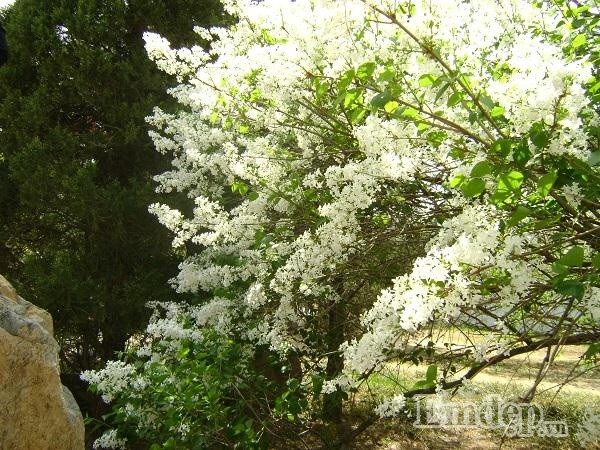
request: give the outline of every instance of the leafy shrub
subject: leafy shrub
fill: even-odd
[[[156,313],[148,328],[147,343],[124,355],[121,361],[112,361],[100,372],[85,372],[82,377],[92,384],[91,389],[102,394],[105,401],[112,403],[112,412],[105,417],[106,422],[119,431],[111,430],[95,442],[98,447],[114,448],[131,444],[146,445],[152,450],[223,448],[257,449],[266,448],[271,433],[285,433],[285,423],[294,423],[299,420],[298,416],[307,404],[297,379],[289,378],[282,384],[268,378],[264,367],[256,367],[254,349],[210,328],[198,331],[193,319],[185,315],[184,309],[180,306],[167,312],[167,317],[160,318]],[[271,357],[271,370],[282,371],[282,364]]]

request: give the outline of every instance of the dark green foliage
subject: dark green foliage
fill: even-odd
[[[0,272],[17,285],[23,296],[52,312],[63,353],[64,371],[75,372],[95,367],[124,347],[126,340],[145,325],[148,315],[144,303],[173,296],[166,281],[176,273],[177,255],[172,254],[168,232],[146,211],[149,204],[159,200],[153,191],[152,176],[165,170],[168,162],[155,152],[144,119],[156,104],[168,109],[171,101],[165,88],[173,83],[150,62],[143,47],[142,31],[151,30],[166,35],[175,46],[193,43],[193,25],[207,26],[223,20],[218,0],[17,0],[2,18],[11,54],[8,62],[0,71]]]
[[[282,383],[272,381],[262,373],[265,369],[277,371],[283,377],[281,362],[275,359],[267,367],[257,368],[252,351],[237,340],[225,337],[207,328],[200,339],[163,339],[149,344],[146,350],[161,355],[160,361],[151,361],[149,357],[141,357],[132,352],[124,357],[132,369],[127,378],[128,387],[122,390],[109,388],[112,398],[112,411],[102,418],[118,430],[119,437],[127,440],[128,448],[187,450],[198,449],[267,449],[270,441],[280,444],[298,437],[292,433],[294,424],[301,422],[299,416],[307,407],[306,393],[296,378],[289,378]],[[97,386],[92,383],[91,390],[98,390]]]

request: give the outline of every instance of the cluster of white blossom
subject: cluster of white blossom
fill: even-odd
[[[202,334],[198,328],[182,328],[182,317],[188,314],[189,309],[175,303],[149,303],[149,306],[154,307],[154,312],[146,329],[146,334],[151,338],[160,339],[169,344],[172,348],[177,349],[181,341],[185,340],[198,341],[202,341]],[[143,345],[139,351],[144,351]],[[160,310],[164,314],[159,314]]]
[[[375,411],[380,417],[394,417],[399,415],[402,411],[406,403],[406,400],[402,394],[400,394],[388,399],[384,400],[380,405],[378,405]]]
[[[102,397],[105,402],[110,402],[115,394],[117,394],[130,387],[133,380],[132,375],[136,372],[134,367],[121,361],[108,361],[106,365],[102,370],[96,371],[85,371],[81,374],[81,378],[90,384],[97,386],[98,390],[102,393]]]
[[[529,295],[532,289],[552,271],[548,262],[529,249],[548,243],[534,231],[521,233],[503,225],[510,217],[507,211],[490,204],[488,192],[475,200],[444,183],[455,176],[468,177],[495,141],[512,136],[527,142],[533,153],[529,166],[541,159],[537,152],[587,159],[589,149],[581,111],[594,118],[582,85],[592,74],[592,64],[585,58],[571,58],[562,51],[570,32],[556,14],[528,0],[430,1],[342,0],[226,1],[226,8],[241,19],[233,28],[197,29],[201,38],[212,43],[210,49],[173,50],[162,36],[145,34],[148,53],[164,71],[177,75],[183,83],[170,91],[186,109],[173,116],[157,109],[149,121],[156,128],[151,134],[158,151],[173,153],[173,169],[156,177],[162,192],[186,192],[195,204],[191,218],[165,204],[152,205],[151,210],[175,235],[173,246],[195,243],[202,249],[184,260],[173,283],[179,292],[206,291],[214,296],[205,306],[189,309],[196,327],[211,325],[223,333],[236,330],[248,339],[283,352],[293,350],[300,354],[324,353],[310,346],[315,334],[323,334],[324,316],[333,305],[348,301],[342,294],[345,276],[355,270],[351,261],[368,253],[376,241],[373,230],[376,216],[387,215],[380,235],[396,236],[406,227],[424,224],[436,231],[421,254],[406,271],[389,274],[386,287],[362,305],[360,326],[340,349],[344,354],[344,373],[325,384],[324,392],[352,388],[352,379],[384,363],[387,350],[402,349],[401,338],[434,321],[451,321],[485,303],[498,311],[490,326],[510,330],[500,311],[508,311]],[[153,322],[149,331],[173,339],[195,333],[167,317]],[[561,187],[560,194],[573,208],[579,205],[584,195],[576,182]],[[553,129],[543,150],[528,133],[533,123]],[[384,401],[376,410],[381,417],[394,414],[405,405],[403,396]],[[474,350],[477,361],[490,358],[490,349],[503,354],[509,346],[497,342]],[[400,213],[405,197],[417,192],[425,198],[409,212]],[[502,279],[494,292],[484,292],[485,277]],[[494,189],[497,180],[489,174],[481,175],[487,191]],[[551,41],[535,30],[554,29],[560,38]],[[598,308],[595,293],[589,309]],[[443,209],[444,221],[435,217]],[[102,384],[104,378],[87,378]]]
[[[363,247],[361,213],[384,195],[385,184],[409,182],[418,174],[451,167],[454,173],[468,173],[482,155],[476,139],[461,141],[474,155],[459,162],[450,157],[454,142],[465,128],[482,143],[503,135],[482,121],[474,122],[458,100],[440,116],[424,106],[417,112],[433,124],[445,124],[452,132],[436,148],[428,143],[414,121],[390,120],[389,115],[371,114],[353,129],[348,145],[354,140],[363,158],[345,158],[335,165],[327,161],[327,144],[320,136],[332,128],[327,119],[314,113],[312,74],[333,80],[361,64],[379,60],[372,77],[379,78],[392,63],[409,88],[390,109],[403,105],[435,105],[448,101],[453,89],[440,93],[422,81],[424,75],[436,79],[446,74],[444,66],[419,49],[432,40],[446,63],[463,71],[464,102],[468,92],[484,91],[508,121],[503,133],[525,134],[533,122],[542,122],[559,129],[548,150],[583,157],[587,149],[579,112],[588,104],[581,85],[591,75],[591,65],[585,60],[566,60],[560,46],[534,35],[535,27],[556,27],[558,18],[524,0],[502,0],[466,4],[462,2],[416,2],[401,27],[385,2],[344,1],[238,2],[230,5],[243,20],[230,30],[199,30],[203,37],[212,39],[211,51],[205,55],[195,50],[196,60],[182,67],[192,54],[170,49],[164,39],[147,34],[148,53],[171,73],[187,74],[187,82],[172,93],[193,111],[169,118],[158,110],[151,122],[164,132],[152,134],[160,151],[174,150],[174,170],[158,177],[163,190],[187,191],[198,205],[191,219],[161,204],[152,207],[159,220],[176,232],[176,246],[188,240],[206,246],[206,250],[185,260],[176,282],[179,291],[212,290],[251,280],[250,289],[229,302],[229,308],[272,306],[247,335],[280,349],[307,350],[298,331],[307,325],[300,311],[316,297],[338,302],[329,277]],[[398,275],[363,315],[364,335],[344,346],[347,371],[363,373],[384,360],[384,352],[394,345],[400,331],[413,331],[433,319],[456,318],[462,309],[485,301],[477,286],[484,274],[502,270],[510,277],[499,295],[508,306],[522,298],[545,266],[540,260],[515,258],[536,238],[499,232],[502,213],[484,205],[466,204],[462,213],[444,222],[438,235],[431,240],[426,257],[417,258],[410,273]],[[297,226],[307,188],[327,193],[327,200],[316,204],[314,212],[324,220],[320,226],[292,234],[282,233],[273,243],[257,250],[254,238],[257,232],[275,222]],[[236,181],[257,195],[230,208],[219,201]],[[580,197],[577,185],[562,188],[570,205]],[[224,255],[236,255],[236,265],[214,262]],[[228,303],[217,299],[218,311],[225,311]],[[560,120],[554,124],[558,102],[561,109]],[[272,263],[279,258],[284,263],[272,270]],[[384,77],[380,89],[391,85]],[[339,114],[329,120],[343,120]]]
[[[430,243],[427,255],[416,259],[411,272],[394,279],[392,287],[382,291],[371,309],[364,314],[362,321],[368,331],[358,339],[345,345],[346,370],[360,374],[367,372],[385,359],[386,352],[392,349],[399,349],[398,337],[402,331],[413,332],[434,319],[449,320],[459,316],[463,307],[472,308],[481,302],[489,303],[491,299],[482,295],[479,288],[480,282],[487,274],[501,269],[510,275],[510,283],[503,287],[499,295],[504,305],[514,305],[549,267],[537,258],[529,266],[516,258],[527,248],[523,243],[534,238],[524,235],[518,236],[499,232],[498,212],[487,206],[474,204],[464,207],[462,213],[444,222],[439,232]],[[478,351],[480,361],[486,358],[486,351]]]
[[[93,445],[94,449],[126,449],[126,440],[117,436],[117,430],[109,430],[100,437],[94,441]]]
[[[180,358],[179,352],[184,341],[198,343],[203,340],[202,327],[212,325],[216,330],[229,328],[222,323],[229,321],[223,299],[215,299],[211,304],[195,307],[172,303],[149,303],[154,309],[145,333],[146,340],[138,336],[133,338],[137,356],[143,365],[128,364],[122,361],[109,361],[103,369],[83,372],[81,378],[101,392],[103,401],[110,403],[126,394],[129,400],[138,404],[126,403],[121,410],[129,420],[135,423],[138,431],[152,429],[160,419],[161,411],[149,405],[140,407],[148,402],[147,389],[152,389],[153,377],[159,376],[163,389],[181,390],[181,380],[172,375],[170,364],[179,362]],[[126,448],[126,439],[119,437],[116,429],[110,429],[94,442],[94,448],[111,449]],[[184,416],[181,422],[170,428],[172,433],[185,437],[191,427]]]

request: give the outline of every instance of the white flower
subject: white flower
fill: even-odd
[[[106,402],[110,402],[115,394],[117,394],[125,390],[129,387],[135,373],[135,367],[120,361],[108,361],[104,369],[96,371],[85,371],[81,374],[81,378],[91,384],[96,385],[99,391],[104,393],[103,398]]]
[[[573,184],[563,186],[561,189],[562,193],[570,206],[574,208],[578,208],[579,204],[580,204],[583,197],[580,186],[576,183],[571,183]]]
[[[267,345],[283,353],[294,350],[308,358],[323,354],[324,348],[314,348],[314,336],[322,335],[328,309],[346,298],[362,275],[362,261],[377,261],[382,268],[403,265],[397,274],[384,272],[376,290],[361,289],[360,334],[340,348],[344,355],[344,374],[324,384],[324,393],[351,387],[355,378],[386,362],[388,349],[404,350],[402,338],[433,322],[463,320],[462,314],[490,306],[497,312],[508,311],[529,297],[534,287],[547,285],[548,263],[528,250],[549,244],[547,229],[521,233],[506,225],[509,214],[488,202],[498,182],[492,174],[481,175],[486,191],[474,199],[440,182],[458,176],[468,179],[475,166],[489,159],[489,144],[504,136],[526,141],[533,155],[528,165],[538,164],[542,152],[584,159],[589,155],[587,126],[598,121],[583,87],[592,73],[592,64],[586,59],[564,53],[561,42],[535,30],[554,30],[566,40],[572,31],[550,7],[526,0],[439,1],[419,0],[411,2],[410,17],[396,13],[412,33],[408,34],[377,11],[397,10],[392,0],[300,1],[267,0],[260,2],[227,0],[224,7],[242,20],[234,27],[195,30],[212,45],[208,53],[198,48],[174,50],[166,39],[148,32],[144,37],[149,55],[162,69],[186,81],[169,91],[183,108],[174,116],[157,109],[149,119],[157,151],[172,154],[172,169],[156,177],[160,192],[183,192],[195,203],[186,211],[155,203],[150,209],[174,235],[173,246],[188,251],[172,284],[179,293],[204,291],[210,300],[186,311],[195,327],[183,328],[173,306],[166,317],[153,319],[147,331],[173,351],[182,339],[201,339],[200,327],[212,327],[224,334],[235,330],[258,345]],[[484,361],[495,352],[508,352],[511,346],[494,336],[471,347],[475,361]],[[550,139],[539,149],[531,132],[532,124],[553,124]],[[577,209],[583,197],[579,184],[559,188],[569,205]],[[488,319],[489,327],[509,335],[511,324],[500,314]],[[386,416],[401,407],[401,397],[380,404],[377,412]],[[431,44],[445,65],[426,55],[414,39]],[[416,243],[427,242],[417,258],[412,255],[412,228],[417,229]],[[459,69],[461,82],[445,86],[449,67]],[[109,397],[125,387],[115,373],[115,385],[102,385]],[[494,125],[483,117],[489,108],[503,118]],[[586,301],[592,317],[597,317],[596,293]],[[159,362],[161,354],[148,350],[142,353]],[[483,111],[476,111],[471,96],[481,100]],[[539,326],[525,318],[523,328]],[[342,88],[342,77],[355,77]],[[512,152],[505,162],[512,165]]]
[[[102,436],[94,441],[93,445],[94,449],[126,449],[126,439],[118,437],[116,430],[110,430],[105,432]]]
[[[379,417],[392,417],[396,416],[401,413],[406,403],[404,395],[400,394],[395,396],[390,399],[386,399],[375,408],[375,413],[379,415]]]

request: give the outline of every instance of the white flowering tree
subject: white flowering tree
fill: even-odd
[[[323,0],[224,2],[239,21],[232,29],[197,30],[202,39],[212,42],[209,53],[199,47],[175,50],[161,36],[146,34],[148,53],[162,69],[177,76],[182,83],[171,91],[183,107],[176,115],[156,110],[150,121],[157,150],[173,154],[173,169],[157,177],[162,192],[186,192],[194,205],[188,214],[160,203],[150,208],[176,235],[173,246],[191,249],[173,283],[178,292],[203,292],[207,301],[185,309],[152,323],[150,331],[169,348],[179,352],[183,341],[201,340],[206,328],[255,349],[269,349],[294,368],[289,371],[301,388],[323,394],[322,418],[339,423],[345,398],[391,360],[409,363],[430,360],[427,378],[412,387],[398,386],[398,395],[379,403],[371,420],[344,435],[348,440],[378,417],[398,415],[409,397],[457,387],[490,366],[517,355],[547,348],[547,355],[535,383],[522,397],[528,401],[561,346],[591,344],[584,357],[593,361],[600,339],[600,186],[596,64],[597,43],[592,32],[599,14],[583,2],[508,0],[459,1]],[[485,331],[485,342],[454,342],[444,330],[469,326]],[[87,376],[111,393],[110,370]]]

